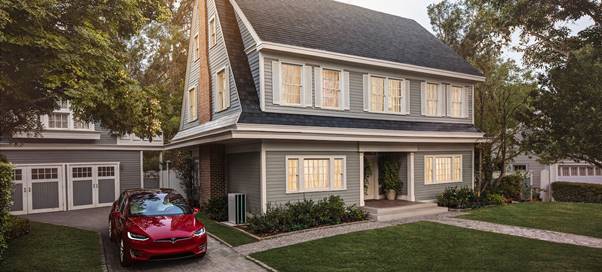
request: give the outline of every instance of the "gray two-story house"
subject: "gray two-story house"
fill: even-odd
[[[39,134],[23,134],[13,135],[16,144],[0,136],[0,154],[7,158],[15,166],[13,182],[12,203],[10,212],[17,215],[82,209],[109,206],[116,200],[120,192],[127,189],[144,187],[156,188],[160,186],[158,179],[145,179],[143,164],[143,151],[161,151],[163,146],[162,137],[157,137],[152,141],[144,140],[132,135],[117,135],[95,123],[82,122],[75,117],[68,101],[60,101],[57,109],[49,115],[39,116],[44,128]]]
[[[399,162],[401,188],[398,198],[410,201],[431,201],[448,186],[474,186],[474,144],[484,137],[474,126],[474,84],[484,80],[483,75],[415,21],[329,0],[198,0],[194,8],[188,67],[180,131],[166,149],[190,149],[197,158],[202,201],[230,193],[246,193],[249,211],[264,213],[269,205],[305,199],[318,199],[337,194],[348,204],[363,206],[366,201],[383,197],[379,179],[379,160],[394,158]]]

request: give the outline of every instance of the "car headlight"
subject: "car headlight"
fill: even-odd
[[[205,235],[205,229],[204,227],[194,232],[193,235],[194,237],[198,237],[203,235],[204,233]]]
[[[136,234],[129,232],[127,234],[129,239],[139,241],[145,241],[149,239],[149,238],[143,235]]]

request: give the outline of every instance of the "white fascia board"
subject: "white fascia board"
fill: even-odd
[[[42,144],[34,143],[27,143],[18,145],[8,144],[0,144],[0,150],[4,151],[5,150],[13,150],[17,151],[22,150],[97,150],[118,151],[122,150],[127,151],[132,151],[130,150],[138,151],[142,150],[147,151],[159,151],[163,150],[163,146],[150,146],[146,145],[138,146],[130,145],[126,146],[122,145],[98,144],[66,144],[46,143]]]
[[[39,133],[40,138],[35,136],[37,135],[25,133],[18,133],[13,136],[13,138],[43,139],[64,139],[85,140],[100,140],[100,136],[101,132],[92,130],[88,131],[84,130],[80,131],[74,130],[55,130],[57,131],[49,130],[45,130]]]
[[[380,67],[396,69],[426,74],[438,76],[442,76],[473,81],[480,82],[485,82],[485,76],[480,76],[456,72],[433,68],[408,64],[370,58],[334,52],[322,50],[283,44],[270,42],[263,42],[263,41],[257,44],[257,50],[270,50],[319,57],[349,62],[376,66]]]

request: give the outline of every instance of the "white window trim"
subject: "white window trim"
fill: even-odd
[[[186,93],[187,109],[187,114],[186,118],[188,123],[194,122],[194,121],[198,120],[198,89],[195,87],[197,86],[193,86],[189,88]],[[193,119],[193,117],[190,110],[190,106],[191,102],[190,99],[190,95],[189,95],[191,90],[195,90],[195,94],[196,100],[195,98],[196,107],[195,105],[196,112],[196,114]]]
[[[51,128],[49,125],[49,115],[44,115],[40,116],[40,120],[43,124],[44,130],[53,131],[95,131],[95,126],[93,122],[89,122],[88,125],[89,128],[75,128],[75,117],[73,112],[71,109],[71,105],[70,101],[67,101],[67,108],[61,108],[53,111],[53,113],[66,114],[68,115],[67,120],[68,124],[68,128]]]
[[[343,88],[343,79],[344,81],[343,74],[344,70],[340,68],[336,68],[321,66],[320,79],[322,81],[320,84],[321,88],[319,90],[316,89],[316,95],[320,95],[320,103],[319,108],[326,110],[345,111],[344,104],[344,100],[343,95],[345,95]],[[323,84],[324,76],[324,70],[335,71],[339,73],[339,94],[338,101],[339,107],[329,107],[324,105],[324,82]]]
[[[445,95],[444,95],[446,99],[445,104],[445,110],[446,114],[445,115],[450,118],[457,119],[467,119],[469,118],[468,113],[468,105],[466,101],[467,96],[466,93],[467,88],[471,88],[469,86],[465,86],[458,84],[451,83],[451,84],[444,85],[450,87],[448,88],[446,87],[445,91]],[[450,98],[451,90],[452,87],[456,87],[461,89],[461,103],[460,116],[453,116],[448,108],[451,102]],[[466,112],[466,116],[464,116],[465,111]],[[474,101],[473,104],[474,106]]]
[[[463,165],[464,159],[463,155],[459,154],[447,154],[443,155],[425,155],[423,164],[424,166],[424,185],[435,185],[455,183],[463,183]],[[436,182],[435,180],[436,174],[436,170],[435,159],[440,158],[452,158],[450,167],[452,172],[451,176],[453,179],[453,158],[459,156],[461,161],[460,170],[460,180],[456,180],[442,181]],[[432,165],[432,171],[431,175],[432,179],[430,182],[426,180],[426,162],[427,158],[433,158]]]
[[[220,109],[215,108],[215,113],[223,112],[224,111],[230,108],[231,104],[230,97],[230,78],[228,66],[224,66],[216,72],[214,77],[216,81],[215,84],[214,94],[216,99],[218,98],[218,86],[217,77],[219,73],[224,72],[224,75],[227,83],[224,90],[224,95],[228,95],[227,101],[228,100],[227,106],[221,105],[224,106]],[[222,103],[224,104],[223,102],[224,98],[222,98]]]
[[[286,194],[294,194],[312,192],[330,192],[343,191],[347,190],[347,165],[346,156],[342,156],[314,155],[286,155],[285,158],[285,178]],[[329,159],[329,189],[323,189],[303,190],[304,175],[303,162],[306,159]],[[289,170],[288,161],[292,159],[293,160],[298,160],[298,180],[297,191],[290,191],[288,184],[288,176]],[[343,188],[333,188],[334,172],[334,161],[337,159],[343,159]]]
[[[208,31],[207,32],[209,48],[212,48],[217,45],[218,42],[217,41],[218,37],[217,32],[217,22],[215,16],[215,14],[208,19],[208,23],[207,27]],[[211,36],[212,32],[215,36],[215,40],[213,42]],[[213,21],[213,26],[212,24]]]
[[[305,108],[304,101],[305,96],[304,95],[304,84],[305,76],[304,69],[306,65],[303,63],[292,61],[287,60],[283,60],[279,62],[280,64],[280,69],[279,73],[280,81],[280,86],[278,86],[280,93],[280,106],[293,107]],[[301,78],[300,83],[301,81],[300,92],[300,104],[286,103],[284,97],[284,79],[282,65],[286,65],[290,65],[301,66]]]
[[[368,90],[370,98],[372,94],[371,92],[372,90],[371,88],[372,82],[371,80],[373,77],[384,78],[384,111],[375,111],[371,109],[371,102],[368,106],[368,112],[373,113],[395,115],[410,115],[410,105],[408,99],[410,99],[407,94],[410,93],[405,89],[407,88],[406,83],[408,79],[397,77],[393,77],[376,74],[368,74]],[[402,92],[404,99],[404,103],[402,103],[402,112],[393,112],[389,111],[389,97],[388,92],[389,84],[388,86],[389,80],[397,80],[401,81]]]
[[[443,97],[438,97],[441,93],[441,88],[445,88],[445,84],[441,82],[431,81],[428,80],[423,82],[424,84],[424,89],[421,88],[421,103],[424,104],[424,108],[421,111],[421,115],[427,117],[447,117],[447,93],[446,89],[443,89]],[[433,84],[438,86],[437,91],[437,96],[438,96],[436,113],[432,115],[427,113],[427,107],[426,94],[427,88],[429,84]],[[439,113],[439,103],[443,103],[443,107]],[[442,102],[439,100],[443,100]]]

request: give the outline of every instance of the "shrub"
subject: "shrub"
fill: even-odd
[[[505,198],[519,201],[521,200],[522,184],[525,178],[522,174],[515,174],[502,177],[491,190],[490,192],[500,194],[504,196]]]
[[[385,192],[389,190],[395,190],[396,192],[400,192],[401,186],[400,178],[399,173],[399,169],[400,167],[398,158],[393,157],[388,157],[383,163],[383,167],[381,181],[383,189]]]
[[[13,171],[13,167],[11,164],[0,162],[0,260],[2,260],[5,251],[7,247],[7,233],[9,228],[8,224],[9,220],[9,205],[11,205],[11,199]]]
[[[208,216],[212,219],[220,222],[229,220],[228,219],[228,202],[227,197],[218,197],[214,198],[210,198],[206,207],[206,212]]]
[[[7,223],[8,227],[6,234],[7,241],[9,241],[18,238],[27,234],[31,231],[31,226],[29,220],[13,216],[9,216],[9,219]]]
[[[265,214],[256,215],[248,219],[248,225],[250,230],[255,233],[262,234],[272,234],[299,230],[326,225],[332,225],[349,222],[365,220],[368,216],[364,211],[354,206],[350,206],[346,207],[342,199],[337,196],[331,196],[317,202],[305,199],[306,200],[295,202],[289,202],[283,205],[273,206],[269,204]]]
[[[437,195],[437,200],[438,206],[446,207],[451,208],[457,208],[461,209],[474,207],[475,206],[479,206],[479,201],[475,194],[473,190],[467,187],[458,188],[456,187],[447,187],[442,194]]]
[[[556,201],[567,202],[574,202],[597,203],[602,203],[602,185],[600,184],[577,183],[569,182],[553,182],[552,185],[552,195]]]
[[[494,193],[490,193],[485,195],[484,200],[483,202],[488,205],[502,205],[506,204],[506,200],[504,196],[500,194]]]

